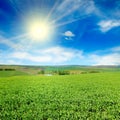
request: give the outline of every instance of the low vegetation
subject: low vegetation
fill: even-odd
[[[4,68],[6,69],[0,68],[0,71],[15,71],[15,69],[9,68]]]
[[[111,72],[109,73],[84,74],[76,75],[65,75],[61,76],[57,75],[51,76],[17,76],[0,78],[0,119],[3,120],[59,120],[119,120],[120,118],[120,72]]]
[[[42,75],[46,74],[57,75],[66,75],[70,74],[68,75],[75,74],[73,75],[80,74],[84,74],[95,73],[110,72],[116,72],[120,71],[120,66],[83,66],[75,65],[77,66],[73,65],[75,66],[70,65],[66,66],[68,65],[64,66],[21,66],[15,65],[17,66],[10,65],[12,66],[8,65],[0,65],[0,72],[1,72],[0,76],[1,78],[2,71],[6,71],[6,73],[10,71],[15,71],[30,75]]]

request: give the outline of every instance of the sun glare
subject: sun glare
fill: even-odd
[[[44,41],[48,38],[50,34],[49,35],[50,29],[50,27],[48,23],[37,21],[33,21],[28,25],[29,37],[31,37],[33,40]]]

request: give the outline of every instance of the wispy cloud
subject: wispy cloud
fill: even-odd
[[[120,17],[119,12],[120,14],[120,1],[118,0],[114,0],[110,1],[106,0],[102,0],[98,1],[99,0],[94,0],[94,3],[96,7],[98,10],[100,16],[102,17],[111,19],[112,18],[119,19]]]
[[[117,46],[115,47],[103,50],[99,50],[93,53],[88,54],[87,57],[88,61],[94,65],[120,65],[120,46]]]
[[[5,65],[22,65],[23,63],[19,61],[13,60],[0,60],[0,64]]]
[[[118,18],[120,9],[119,6],[119,1],[118,4],[116,3],[118,2],[114,2],[115,4],[113,8],[113,11],[108,7],[109,10],[106,9],[105,5],[107,1],[96,2],[95,0],[84,0],[86,1],[80,0],[64,0],[64,2],[63,0],[59,6],[58,6],[56,11],[56,15],[60,14],[60,16],[56,16],[56,17],[53,21],[53,23],[58,21],[64,18],[66,18],[66,21],[62,21],[60,24],[59,21],[56,25],[57,27],[65,25],[78,21],[87,17],[90,15],[94,15],[100,19],[100,22],[95,24],[98,24],[100,30],[105,33],[106,32],[112,29],[113,28],[120,26],[120,20]]]
[[[70,0],[65,0],[62,2],[61,3],[58,7],[57,10],[58,11],[62,13],[66,13],[67,15],[67,11],[69,15],[71,12],[75,12],[76,10],[79,11],[84,11],[84,13],[88,14],[92,12],[93,12],[94,8],[94,2],[91,0],[90,1],[86,0],[88,1],[84,0],[86,1],[80,0],[74,0],[76,1]]]
[[[43,63],[50,62],[51,61],[51,57],[47,55],[35,55],[31,54],[28,52],[12,52],[14,53],[10,54],[10,57],[14,59],[23,60],[21,61],[27,60],[33,62],[39,62],[37,63],[45,62]]]
[[[111,51],[114,52],[120,52],[120,46],[115,47],[111,48]]]
[[[120,14],[119,16],[120,12],[120,2],[119,0],[111,1],[111,5],[110,6],[108,5],[110,1],[104,0],[97,2],[99,1],[95,0],[94,1],[95,12],[94,12],[97,17],[101,19],[100,20],[97,25],[99,26],[99,30],[104,33],[105,33],[111,30],[116,27],[119,27],[120,25]]]
[[[27,64],[40,65],[40,64],[44,65],[48,64],[49,65],[68,64],[72,64],[87,65],[120,65],[120,55],[119,46],[112,48],[110,48],[106,50],[96,52],[88,53],[83,52],[85,51],[79,50],[58,46],[56,47],[51,47],[38,50],[34,50],[25,52],[21,51],[15,51],[8,53],[9,52],[5,53],[2,50],[0,53],[0,64]]]
[[[95,11],[94,1],[92,0],[88,1],[90,0],[84,0],[86,1],[80,0],[65,0],[61,1],[57,8],[55,13],[56,15],[55,14],[56,18],[51,22],[54,23],[62,19],[67,17],[67,20],[65,21],[63,21],[57,25],[55,26],[61,26],[75,22],[82,19],[91,14]],[[61,16],[58,16],[59,15]]]
[[[6,57],[3,58],[6,60],[10,60],[23,61],[23,65],[25,60],[26,62],[27,60],[28,64],[30,63],[37,64],[62,64],[66,62],[71,61],[73,59],[77,59],[77,58],[81,59],[83,58],[82,53],[82,51],[73,49],[66,48],[58,46],[56,47],[52,47],[44,49],[36,50],[25,52],[19,51],[21,52],[14,51],[10,53],[6,53]],[[3,57],[3,55],[0,56],[2,59]]]
[[[1,33],[0,35],[0,44],[6,45],[9,49],[18,50],[22,50],[23,51],[29,47],[28,44],[27,40],[28,41],[27,35],[25,34],[13,37],[9,38],[6,38],[4,34],[4,37]],[[27,47],[26,45],[27,42]],[[30,41],[30,40],[29,39],[29,41]]]
[[[120,25],[120,20],[102,20],[104,21],[100,21],[98,24],[100,28],[100,29],[102,32],[106,32],[112,29],[112,28],[119,27]]]
[[[112,53],[114,54],[109,54],[105,55],[101,56],[103,55],[93,55],[89,56],[91,57],[92,60],[93,58],[94,64],[95,65],[120,65],[120,54],[118,53]]]

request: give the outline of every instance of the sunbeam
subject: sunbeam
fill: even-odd
[[[65,9],[66,8],[66,11],[64,11],[62,10],[63,12],[62,13],[58,10],[58,12],[57,15],[61,15],[59,17],[57,16],[56,19],[53,20],[52,23],[56,23],[58,21],[69,15],[68,16],[73,13],[81,6],[79,4],[73,5],[73,6],[71,5],[72,4],[72,2],[70,2],[71,4],[69,4],[67,5],[67,3],[69,3],[68,1],[67,2],[65,2],[66,4],[65,5],[64,4],[58,7],[59,10],[59,7],[62,9]],[[64,8],[64,7],[66,7]],[[69,5],[70,5],[70,6]],[[69,7],[68,7],[69,6]]]
[[[87,17],[89,16],[83,16],[81,17],[76,19],[70,20],[56,24],[55,27],[59,27],[67,25],[78,21],[86,18]]]
[[[54,5],[51,9],[46,18],[47,21],[51,16],[57,7],[59,2],[57,0]]]
[[[57,26],[54,27],[60,27],[74,22],[81,20],[81,18],[77,18],[79,19],[75,19],[61,23],[55,25]]]
[[[21,35],[20,35],[10,38],[9,39],[2,36],[0,36],[0,40],[1,38],[0,43],[1,43],[10,47],[9,51],[10,49],[21,50],[23,49],[23,47],[20,43],[22,40],[27,39],[27,34],[23,34]],[[15,42],[18,41],[18,43]]]
[[[53,20],[52,23],[55,23],[68,15],[74,11],[70,10],[68,11],[62,15],[58,17],[55,17],[57,18]]]

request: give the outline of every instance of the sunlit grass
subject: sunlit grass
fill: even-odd
[[[103,73],[89,74],[62,76],[30,76],[12,77],[0,78],[0,114],[0,118],[4,120],[11,119],[25,119],[29,120],[36,119],[36,120],[43,119],[52,119],[50,120],[57,119],[71,119],[69,120],[88,119],[92,120],[101,119],[116,119],[116,120],[120,119],[119,115],[120,113],[120,78],[119,73],[115,72],[117,73]]]

